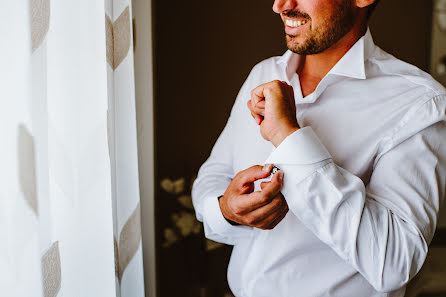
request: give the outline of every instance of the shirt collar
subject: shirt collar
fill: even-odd
[[[331,74],[360,79],[366,79],[365,70],[365,61],[372,56],[376,46],[375,45],[369,29],[368,27],[365,35],[364,34],[342,58],[338,62],[327,74]],[[278,59],[277,63],[286,65],[286,70],[288,78],[292,77],[301,61],[303,57],[288,50],[285,54]]]

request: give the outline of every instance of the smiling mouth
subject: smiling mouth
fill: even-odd
[[[286,19],[285,24],[290,27],[295,28],[299,27],[307,23],[307,20],[298,20]]]

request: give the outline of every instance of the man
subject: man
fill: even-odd
[[[228,270],[229,285],[236,297],[353,296],[404,296],[406,283],[421,269],[436,227],[437,217],[446,190],[446,147],[443,140],[446,133],[446,91],[427,74],[387,54],[375,46],[367,27],[367,20],[375,0],[276,0],[273,9],[284,21],[288,50],[283,56],[266,60],[255,66],[240,91],[226,126],[216,143],[209,158],[201,168],[193,189],[193,199],[198,219],[202,221],[208,238],[234,246]],[[268,182],[272,164],[281,169]]]

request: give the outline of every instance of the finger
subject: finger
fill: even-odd
[[[259,115],[257,114],[255,119],[257,124],[260,125],[261,125],[262,121],[263,123],[264,117],[265,116]]]
[[[264,116],[265,114],[265,108],[261,108],[257,107],[260,105],[265,105],[260,103],[264,102],[265,101],[261,101],[258,105],[257,103],[257,106],[253,107],[252,106],[251,111],[257,114]]]
[[[274,228],[284,219],[287,214],[289,210],[288,205],[286,205],[286,206],[282,211],[282,213],[271,221],[269,225],[265,226],[265,230],[266,229],[270,230]]]
[[[255,88],[251,91],[251,102],[252,106],[256,106],[259,102],[265,99],[264,90],[266,84],[263,84]]]
[[[285,200],[282,195],[275,197],[282,201],[281,205],[275,211],[271,212],[266,216],[262,219],[260,219],[252,225],[254,227],[262,229],[273,229],[286,215],[288,211],[288,206]],[[259,209],[255,211],[258,211],[262,209],[262,208]]]
[[[294,99],[295,98],[294,95],[294,90],[292,86],[290,84],[288,87],[288,95],[289,95],[288,97],[292,102],[289,103],[295,104]]]
[[[240,173],[240,180],[243,185],[246,184],[252,183],[257,180],[265,178],[269,176],[271,171],[273,167],[273,164],[268,164],[264,166],[256,165],[251,167],[241,172]]]
[[[252,107],[251,100],[248,100],[247,102],[247,106],[250,111],[252,112]]]
[[[254,119],[259,126],[262,122],[264,118],[264,117],[258,114],[251,112],[251,114]]]
[[[259,223],[254,227],[265,230],[270,230],[274,228],[286,215],[287,211],[288,212],[287,208],[284,207],[279,210],[263,220],[263,221]]]
[[[261,181],[260,186],[263,191],[264,187],[266,187],[267,184],[269,184],[269,182],[262,182]]]
[[[272,199],[279,193],[281,189],[283,184],[281,174],[283,177],[283,172],[279,169],[274,175],[270,182],[269,181],[261,191],[251,192],[238,202],[241,210],[242,208],[244,212],[249,212],[266,205],[271,202]],[[264,166],[265,170],[272,170],[273,165],[270,164],[265,167]],[[268,176],[262,177],[264,178]]]
[[[246,223],[251,226],[266,226],[270,224],[272,220],[281,214],[286,206],[286,202],[284,201],[283,197],[278,195],[267,204],[251,211],[246,215]]]
[[[263,195],[267,196],[272,197],[276,196],[280,191],[283,185],[283,171],[279,169],[273,176],[271,180],[262,190]]]
[[[262,122],[264,118],[264,110],[261,110],[263,109],[253,107],[250,100],[246,102],[248,103],[247,104],[249,111],[250,109],[251,115],[254,119],[259,126]]]
[[[265,102],[264,100],[260,101],[256,104],[253,104],[252,100],[248,100],[247,103],[247,105],[252,114],[253,113],[255,113],[264,116],[265,108]]]
[[[265,108],[266,104],[265,100],[261,100],[263,101],[259,101],[255,106],[252,106],[252,111],[258,114],[261,114],[263,117],[265,113]]]
[[[264,101],[266,100],[261,100],[263,101],[259,101],[255,106],[255,108],[260,109],[265,109],[266,102]]]
[[[243,194],[248,194],[253,192],[255,188],[255,187],[254,183],[247,183],[249,184],[244,184],[240,190],[241,190],[240,193]]]
[[[258,209],[266,206],[272,202],[275,198],[277,195],[276,196],[270,195],[266,195],[264,194],[264,190],[260,191],[257,191],[249,193],[248,193],[241,199],[237,201],[237,208],[238,208],[240,212],[247,213],[252,212]],[[280,190],[276,192],[278,193]]]

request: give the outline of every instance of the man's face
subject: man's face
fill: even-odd
[[[308,55],[317,54],[329,48],[342,38],[345,34],[351,30],[355,22],[355,14],[352,0],[275,0],[273,7],[275,12],[280,14],[285,26],[286,39],[288,48],[295,53],[303,55]]]

